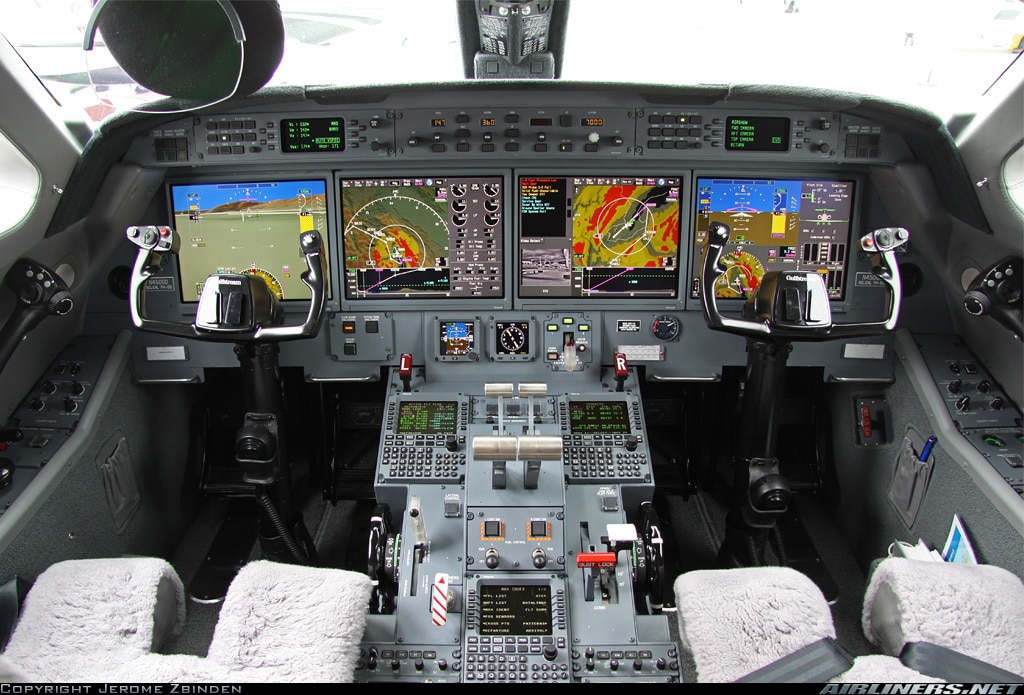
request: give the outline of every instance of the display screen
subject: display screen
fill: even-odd
[[[344,120],[338,116],[334,118],[285,119],[280,123],[281,141],[281,152],[286,153],[311,153],[340,152],[344,150],[345,143],[344,136]]]
[[[551,588],[548,584],[532,585],[481,584],[478,588],[480,613],[479,628],[480,635],[551,635],[552,630]]]
[[[311,291],[300,279],[307,266],[299,247],[300,234],[313,229],[319,232],[324,244],[324,255],[328,257],[328,213],[326,201],[326,182],[322,180],[255,181],[179,184],[171,185],[170,192],[175,228],[181,239],[178,257],[180,294],[183,302],[197,302],[207,277],[213,274],[249,273],[263,278],[273,293],[281,300],[309,300]]]
[[[700,279],[709,226],[712,221],[723,222],[731,228],[730,240],[723,252],[721,262],[727,270],[716,282],[715,297],[744,299],[758,288],[765,273],[774,270],[806,270],[821,273],[831,300],[843,300],[846,277],[854,192],[853,181],[734,178],[701,178],[696,181],[695,244],[691,296],[700,297]]]
[[[531,321],[496,321],[495,326],[496,341],[495,352],[500,355],[528,355],[530,351],[530,341]]]
[[[782,117],[737,117],[733,116],[726,119],[726,135],[725,146],[727,150],[733,150],[763,152],[781,152],[788,151],[790,142],[790,119]]]
[[[439,328],[439,356],[460,356],[467,355],[473,352],[475,344],[475,323],[471,321],[442,321],[438,324]]]
[[[525,297],[643,298],[676,298],[679,284],[680,182],[679,177],[563,177],[525,176],[519,179],[520,262],[519,273],[519,295]]]
[[[455,433],[457,426],[457,403],[453,401],[403,401],[399,404],[396,430],[397,434],[448,434]]]
[[[568,408],[571,434],[628,434],[630,430],[629,416],[627,405],[624,401],[570,401]]]
[[[348,299],[397,298],[499,298],[504,296],[503,274],[503,180],[499,177],[450,177],[401,179],[345,179],[341,181],[345,291]]]

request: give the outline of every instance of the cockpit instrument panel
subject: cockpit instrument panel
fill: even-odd
[[[674,298],[678,297],[680,245],[680,178],[661,176],[520,176],[519,181],[519,237],[520,245],[519,296],[531,298]]]
[[[691,291],[691,297],[698,298],[701,266],[710,222],[719,221],[731,226],[732,235],[720,262],[727,268],[716,284],[715,293],[720,298],[744,299],[759,286],[764,273],[774,270],[811,270],[822,274],[830,300],[844,300],[853,212],[854,181],[844,180],[794,179],[720,177],[697,177],[695,189],[695,231]]]
[[[178,258],[178,283],[182,302],[196,303],[208,275],[230,273],[250,273],[263,278],[272,292],[281,300],[309,300],[310,290],[300,279],[306,265],[299,247],[299,234],[312,230],[318,231],[325,244],[325,252],[329,258],[328,210],[325,180],[250,180],[171,184],[170,191],[174,226],[182,240]]]
[[[409,178],[340,179],[343,224],[342,249],[346,299],[500,298],[504,296],[503,269],[503,181],[501,177],[426,176]]]

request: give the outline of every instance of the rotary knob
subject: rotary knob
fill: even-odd
[[[54,293],[47,304],[47,311],[53,315],[64,316],[71,312],[74,307],[74,301],[70,292],[65,290],[61,290]]]
[[[990,298],[981,291],[973,290],[966,293],[963,302],[965,310],[969,313],[973,315],[979,316],[987,314],[992,308],[992,302]]]

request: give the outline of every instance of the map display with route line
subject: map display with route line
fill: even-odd
[[[573,202],[572,246],[574,267],[665,267],[673,264],[678,254],[679,222],[678,187],[658,186],[616,185],[611,186],[590,185],[580,189]]]
[[[448,256],[449,230],[446,222],[449,204],[445,190],[432,186],[402,187],[382,196],[380,190],[364,188],[346,188],[344,192],[345,269],[394,269],[436,267],[443,265]]]
[[[681,208],[680,197],[682,180],[678,177],[647,176],[524,176],[520,178],[520,294],[525,297],[560,297],[603,298],[626,297],[672,298],[679,295]]]

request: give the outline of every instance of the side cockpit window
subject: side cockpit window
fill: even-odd
[[[41,181],[40,173],[30,160],[8,139],[4,133],[0,132],[0,238],[17,228],[26,218],[35,205],[39,196]]]
[[[1002,171],[1003,187],[1006,191],[1008,196],[1013,203],[1019,216],[1024,218],[1024,143],[1021,143],[1005,160]]]

